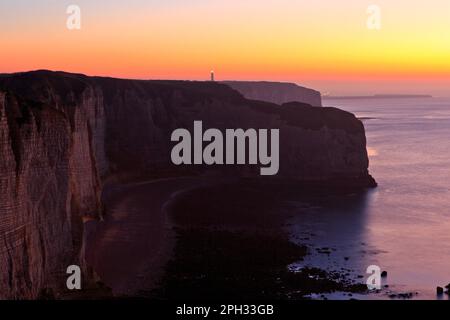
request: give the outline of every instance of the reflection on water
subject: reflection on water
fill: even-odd
[[[371,147],[367,147],[367,153],[369,157],[373,157],[378,155],[378,151],[375,148]]]
[[[379,184],[378,188],[365,193],[350,195],[344,198],[329,197],[312,201],[312,207],[293,218],[292,233],[295,238],[310,238],[311,245],[330,248],[331,253],[313,255],[303,263],[339,270],[343,268],[355,277],[364,275],[368,265],[375,264],[388,271],[387,283],[391,289],[400,292],[419,292],[418,299],[436,299],[435,287],[450,284],[450,99],[441,98],[421,99],[326,100],[324,104],[336,106],[354,113],[364,120],[368,142],[368,152],[370,159],[370,171]]]

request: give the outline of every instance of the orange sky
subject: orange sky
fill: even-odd
[[[129,0],[125,2],[117,0],[77,1],[44,0],[31,2],[24,0],[2,0],[0,7],[0,72],[12,72],[39,69],[62,70],[89,74],[133,78],[208,79],[210,69],[215,69],[217,79],[272,80],[297,82],[333,94],[412,93],[427,93],[450,96],[450,0],[380,0],[376,1],[354,0],[328,1],[282,0],[243,0],[239,1],[197,0]],[[68,30],[66,9],[69,4],[78,4],[81,9],[81,30]],[[369,30],[366,25],[368,15],[366,11],[370,4],[377,4],[381,10],[381,30]]]

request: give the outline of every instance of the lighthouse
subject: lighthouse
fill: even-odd
[[[210,79],[213,83],[215,81],[215,77],[214,72],[212,69],[210,75]]]

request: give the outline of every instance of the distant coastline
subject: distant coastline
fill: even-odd
[[[412,94],[375,94],[377,95],[357,96],[322,96],[322,99],[326,99],[328,100],[335,99],[333,100],[340,99],[387,99],[385,98],[392,99],[413,98],[430,98],[434,97],[432,95],[420,94],[421,95],[417,94],[416,95]]]

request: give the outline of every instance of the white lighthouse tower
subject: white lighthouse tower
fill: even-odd
[[[210,79],[213,83],[215,81],[215,77],[214,70],[211,70],[210,77]]]

